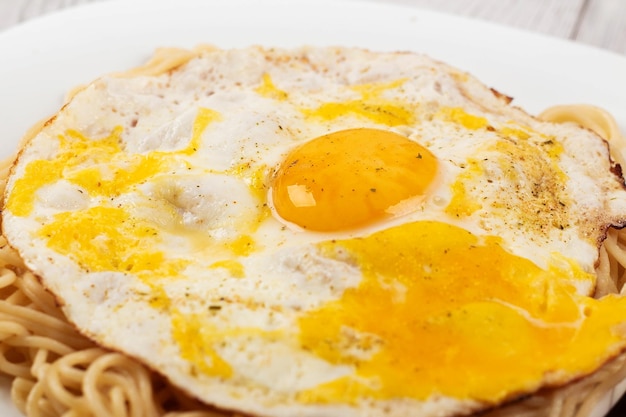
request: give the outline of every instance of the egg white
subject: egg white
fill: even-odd
[[[244,333],[231,335],[229,343],[215,350],[236,372],[227,380],[200,373],[183,357],[172,335],[171,312],[173,308],[184,314],[205,314],[213,307],[220,310],[206,319],[218,329],[243,328],[267,332],[297,328],[299,313],[320,307],[362,282],[360,267],[347,260],[325,258],[315,246],[320,242],[364,236],[409,222],[433,220],[460,226],[478,236],[499,236],[505,249],[544,268],[554,261],[554,253],[574,261],[584,271],[593,272],[598,256],[598,246],[608,225],[618,223],[626,208],[626,196],[618,178],[610,173],[612,166],[605,142],[576,126],[545,124],[512,107],[473,78],[425,56],[413,54],[379,54],[355,49],[307,48],[292,51],[251,49],[207,52],[174,71],[159,76],[103,77],[83,90],[23,149],[6,188],[12,190],[33,160],[54,158],[59,150],[58,136],[73,128],[94,141],[106,137],[115,126],[122,126],[121,147],[127,154],[176,153],[189,146],[199,108],[207,108],[221,115],[204,128],[198,149],[189,155],[175,156],[176,163],[117,196],[97,196],[63,179],[43,186],[36,193],[33,211],[26,217],[3,211],[3,232],[44,284],[59,298],[69,319],[84,333],[105,346],[118,349],[140,359],[207,403],[261,415],[360,415],[359,409],[371,408],[369,415],[450,415],[484,406],[473,400],[433,397],[425,402],[406,399],[303,407],[293,396],[298,392],[354,372],[350,366],[332,364],[293,346],[297,338],[295,329],[275,340]],[[393,215],[359,228],[333,232],[308,232],[281,219],[271,201],[271,177],[287,153],[302,143],[328,133],[355,127],[388,129],[426,146],[436,156],[440,169],[427,197],[405,204]],[[502,137],[495,131],[475,131],[438,117],[439,108],[457,108],[486,117],[492,126],[509,126],[512,120],[561,143],[564,149],[554,161],[567,176],[562,186],[568,202],[562,213],[569,221],[568,227],[540,229],[518,225],[513,211],[494,211],[493,203],[519,205],[520,199],[498,163],[487,164],[489,180],[473,193],[483,206],[467,217],[453,217],[445,209],[454,197],[453,183],[468,170],[468,160],[479,157]],[[145,219],[162,237],[152,248],[172,259],[191,260],[174,275],[161,277],[155,285],[168,298],[168,309],[155,300],[155,287],[134,274],[117,271],[91,271],[50,248],[38,231],[58,214],[101,206],[122,208],[134,218]],[[363,95],[349,86],[404,80],[401,87],[382,91],[382,99],[402,103],[417,103],[417,123],[393,127],[349,113],[331,120],[307,117],[303,109],[313,109],[325,103],[359,100]],[[258,93],[264,74],[270,74],[276,88],[289,94],[285,100]],[[255,247],[243,255],[233,255],[231,245],[242,235],[250,236]],[[594,283],[572,280],[582,294],[592,294]],[[255,194],[253,184],[256,173],[261,172],[265,187]],[[236,277],[239,270],[218,262],[235,259],[244,276]],[[373,355],[374,351],[353,351],[353,355]]]

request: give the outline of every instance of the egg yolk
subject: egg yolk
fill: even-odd
[[[397,211],[398,205],[423,197],[436,176],[438,164],[435,155],[419,144],[395,132],[365,128],[339,131],[313,139],[295,149],[285,158],[274,177],[272,187],[272,198],[275,210],[280,217],[305,229],[317,231],[332,231],[343,230],[369,223]]]
[[[347,289],[339,299],[329,301],[316,309],[305,312],[299,319],[300,341],[304,350],[337,365],[353,367],[354,372],[300,392],[299,399],[306,403],[339,403],[366,397],[379,399],[410,398],[421,400],[437,396],[484,401],[500,401],[513,393],[533,391],[545,381],[560,383],[592,371],[617,352],[624,343],[623,321],[626,313],[626,299],[612,296],[598,300],[578,294],[574,282],[594,281],[594,277],[573,263],[554,258],[545,270],[528,260],[505,251],[497,237],[479,237],[459,227],[436,221],[421,221],[401,225],[363,237],[322,242],[319,246],[326,257],[345,260],[359,266],[363,278],[358,286]]]

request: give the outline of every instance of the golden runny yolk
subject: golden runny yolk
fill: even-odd
[[[348,229],[371,222],[390,214],[398,204],[424,196],[437,173],[437,161],[435,156],[425,148],[412,140],[393,132],[366,128],[339,131],[313,139],[293,150],[283,161],[274,178],[272,186],[272,200],[277,213],[280,217],[305,229],[317,231],[334,231]]]
[[[358,286],[346,290],[341,297],[303,315],[299,320],[300,342],[303,349],[334,364],[352,366],[355,372],[301,392],[298,400],[307,403],[333,403],[350,401],[365,397],[381,399],[408,398],[423,400],[436,395],[496,402],[520,392],[530,392],[538,388],[547,377],[553,378],[551,382],[561,383],[594,370],[624,346],[624,319],[626,312],[626,299],[612,296],[598,300],[578,294],[573,282],[595,279],[572,263],[556,259],[544,270],[527,259],[510,254],[502,248],[495,237],[480,238],[458,227],[438,222],[427,221],[410,223],[385,230],[366,237],[320,243],[320,249],[326,256],[351,262],[360,268],[363,278]]]

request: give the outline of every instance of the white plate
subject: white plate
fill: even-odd
[[[192,47],[200,43],[210,43],[224,48],[259,44],[275,46],[322,45],[360,46],[381,50],[412,50],[426,53],[472,73],[501,92],[515,98],[514,103],[534,114],[553,104],[584,102],[604,107],[616,116],[622,129],[626,132],[626,57],[597,49],[487,23],[411,8],[364,1],[338,0],[113,0],[79,7],[33,20],[0,34],[0,157],[10,156],[23,132],[36,121],[52,114],[62,103],[64,93],[75,86],[87,82],[104,73],[125,69],[141,63],[159,46]],[[0,415],[7,417],[20,416],[7,399],[7,389],[0,388]],[[604,415],[612,400],[607,399],[596,415]]]

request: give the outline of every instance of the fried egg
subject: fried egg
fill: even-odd
[[[591,373],[626,348],[626,300],[617,295],[594,299],[599,248],[610,226],[622,227],[626,219],[626,190],[604,140],[573,124],[552,124],[533,118],[472,76],[421,54],[338,48],[250,49],[203,50],[181,65],[156,75],[104,76],[82,89],[26,144],[12,170],[4,200],[3,233],[62,306],[69,320],[95,342],[137,358],[192,396],[217,408],[261,416],[452,416],[481,411],[548,386],[559,386]]]

